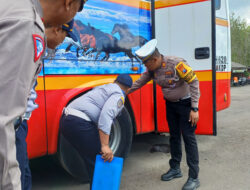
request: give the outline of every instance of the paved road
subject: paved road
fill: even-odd
[[[250,190],[250,126],[250,86],[236,87],[231,89],[231,94],[232,102],[230,108],[218,113],[218,136],[197,136],[200,155],[200,175],[201,185],[200,190]],[[148,152],[152,144],[159,143],[168,143],[168,137],[160,136],[150,134],[136,137],[129,158],[126,160],[121,183],[121,190],[180,190],[187,179],[188,172],[184,157],[181,167],[184,174],[183,178],[176,179],[169,182],[164,182],[160,181],[160,177],[168,168],[168,161],[171,155],[159,152],[153,153]],[[32,160],[31,165],[33,177],[33,189],[36,190],[88,190],[88,185],[80,183],[71,177],[62,169],[53,162],[51,157],[45,157],[36,160]]]

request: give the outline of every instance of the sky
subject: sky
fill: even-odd
[[[229,4],[230,14],[233,12],[237,15],[235,16],[239,16],[244,19],[245,19],[249,26],[250,24],[250,0],[229,0]]]

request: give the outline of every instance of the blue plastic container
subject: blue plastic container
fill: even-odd
[[[123,158],[115,157],[114,158],[112,161],[113,162],[104,162],[104,161],[99,154],[98,156],[97,154],[96,159],[92,186],[92,190],[119,190],[120,186],[121,177],[122,173],[123,163]]]

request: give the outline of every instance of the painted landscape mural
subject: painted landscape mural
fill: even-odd
[[[150,11],[101,0],[91,0],[86,3],[84,10],[76,15],[73,32],[77,38],[77,42],[67,37],[64,42],[54,50],[47,50],[44,61],[44,74],[104,74],[133,73],[141,73],[143,70],[139,61],[134,52],[151,38],[151,28]]]

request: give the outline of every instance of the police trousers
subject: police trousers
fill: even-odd
[[[26,139],[28,131],[28,129],[27,120],[24,120],[19,127],[16,132],[16,155],[19,166],[21,173],[21,182],[22,190],[31,190],[32,186],[32,180],[31,173],[29,165],[29,161],[27,151],[27,146]]]
[[[189,118],[191,109],[191,99],[189,98],[187,99],[181,100],[177,102],[171,102],[166,99],[166,107],[167,119],[170,131],[170,143],[171,151],[170,149],[171,157],[169,163],[171,168],[175,169],[179,168],[182,157],[181,134],[184,140],[186,155],[186,160],[189,167],[189,177],[196,178],[198,177],[199,169],[199,161],[198,148],[195,133],[196,126],[191,126],[191,122],[189,122]]]
[[[76,116],[70,115],[66,115],[64,114],[60,123],[61,125],[61,129],[60,129],[63,135],[68,141],[76,149],[86,165],[90,179],[90,189],[92,184],[96,155],[101,153],[101,145],[98,128],[97,127],[93,122],[87,121],[83,119]]]

